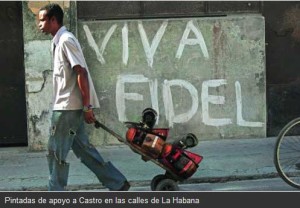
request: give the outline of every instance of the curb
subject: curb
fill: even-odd
[[[255,180],[262,179],[267,179],[278,178],[279,174],[275,172],[274,173],[260,174],[252,175],[230,176],[214,177],[192,178],[178,183],[181,184],[189,184],[208,183],[223,183],[235,181]],[[78,185],[74,184],[68,186],[66,190],[69,191],[80,191],[97,190],[102,190],[102,191],[106,189],[103,185],[99,184],[93,184],[89,183],[87,184],[82,184]],[[22,187],[15,189],[0,189],[0,191],[5,191],[3,192],[10,191],[47,191],[47,185],[43,186],[33,187]],[[143,180],[141,181],[129,181],[132,187],[142,187],[149,186],[151,182],[151,180]]]

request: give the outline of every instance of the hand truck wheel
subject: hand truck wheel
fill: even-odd
[[[178,191],[179,189],[178,184],[179,183],[173,180],[174,179],[165,178],[158,182],[157,187],[156,185],[155,191]]]
[[[155,191],[158,183],[162,180],[167,178],[166,175],[162,174],[158,175],[157,175],[152,179],[151,184],[151,190],[154,191]]]

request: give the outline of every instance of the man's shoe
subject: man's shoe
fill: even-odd
[[[298,163],[295,164],[296,169],[300,170],[300,162]]]
[[[128,191],[130,188],[131,187],[128,181],[125,181],[123,186],[118,190],[116,191]]]

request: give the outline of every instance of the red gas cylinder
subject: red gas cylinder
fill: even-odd
[[[153,128],[151,131],[156,134],[160,136],[162,139],[166,140],[167,136],[168,138],[169,128]]]
[[[126,138],[128,142],[133,143],[133,141],[136,135],[137,129],[133,128],[129,128],[126,133]]]
[[[162,151],[161,156],[163,158],[167,157],[171,152],[173,147],[173,145],[169,143],[165,143],[165,144]]]
[[[151,134],[147,134],[141,146],[144,151],[148,154],[152,156],[152,157],[156,159],[157,158],[161,156],[165,143],[165,142],[161,137]]]

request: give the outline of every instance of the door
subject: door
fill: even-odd
[[[6,2],[0,1],[0,26],[1,30],[0,35],[0,98],[0,146],[22,146],[27,145],[27,125],[26,112],[25,89],[24,53],[23,48],[23,36],[22,13],[22,2],[16,1],[8,1]]]
[[[277,136],[284,125],[293,119],[300,116],[300,73],[299,69],[300,63],[300,43],[293,38],[293,32],[296,27],[299,27],[300,14],[300,2],[286,1],[265,1],[264,6],[263,13],[265,17],[266,25],[266,45],[267,91],[268,113],[268,136]]]

